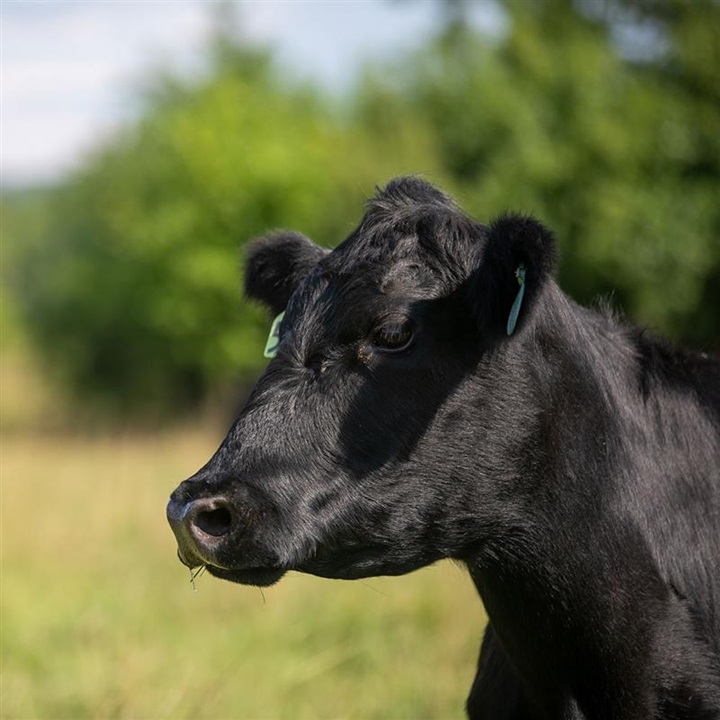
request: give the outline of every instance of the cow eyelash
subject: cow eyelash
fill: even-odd
[[[411,344],[414,334],[413,322],[409,319],[404,319],[397,321],[388,321],[379,326],[374,332],[371,339],[372,344],[375,348],[385,352],[398,352],[406,349]]]

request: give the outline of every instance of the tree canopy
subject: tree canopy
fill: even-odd
[[[62,186],[29,204],[6,198],[6,275],[12,296],[49,367],[87,397],[116,413],[190,408],[260,370],[267,320],[239,297],[240,250],[249,239],[275,226],[298,229],[326,246],[343,240],[359,216],[362,201],[395,174],[420,173],[445,186],[480,220],[510,209],[534,214],[556,231],[562,254],[561,285],[582,302],[608,292],[631,319],[702,349],[720,349],[720,100],[718,3],[543,2],[507,3],[508,31],[500,37],[485,36],[464,23],[456,2],[447,26],[421,49],[388,66],[368,68],[354,90],[341,100],[284,80],[267,52],[246,47],[219,32],[210,49],[214,62],[204,79],[191,81],[171,76],[157,78],[145,100],[145,112]]]

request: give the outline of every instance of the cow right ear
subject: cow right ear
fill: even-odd
[[[316,245],[302,234],[296,232],[278,230],[252,241],[247,250],[245,262],[244,287],[245,295],[266,305],[274,315],[281,313],[285,308],[290,297],[298,285],[328,251]]]

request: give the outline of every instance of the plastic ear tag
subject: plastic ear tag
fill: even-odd
[[[507,336],[511,336],[515,332],[516,325],[524,296],[525,288],[525,278],[526,270],[524,265],[520,265],[514,272],[520,286],[516,297],[511,308],[506,327]]]
[[[279,332],[280,325],[284,316],[284,311],[277,315],[274,319],[270,330],[263,354],[267,358],[272,358],[276,356],[280,339]]]

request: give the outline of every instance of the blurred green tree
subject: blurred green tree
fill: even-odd
[[[46,221],[14,248],[10,278],[27,322],[48,365],[66,382],[112,414],[191,409],[213,393],[222,397],[239,378],[254,376],[263,364],[262,349],[268,325],[259,310],[241,302],[239,245],[273,227],[298,228],[322,244],[335,243],[347,235],[361,205],[376,183],[382,183],[400,170],[410,172],[429,141],[422,128],[408,125],[401,137],[375,136],[334,109],[329,101],[310,89],[289,87],[281,82],[268,54],[240,45],[222,32],[211,43],[212,65],[204,80],[192,83],[167,76],[146,92],[146,109],[140,121],[127,129],[87,163],[80,173],[51,196]]]
[[[227,17],[219,20],[207,75],[193,82],[169,76],[156,80],[146,94],[145,112],[56,191],[31,202],[13,202],[4,225],[5,278],[48,365],[81,392],[116,413],[189,410],[212,394],[226,395],[229,385],[258,371],[267,323],[258,311],[240,302],[238,245],[272,227],[293,227],[328,245],[345,237],[373,186],[401,173],[422,173],[446,187],[480,220],[509,209],[536,214],[557,232],[562,251],[561,284],[581,302],[609,292],[631,318],[702,349],[720,349],[720,93],[718,48],[720,7],[716,2],[614,0],[506,2],[507,27],[493,36],[475,31],[467,19],[470,2],[449,2],[445,27],[424,47],[392,64],[370,67],[344,103],[329,99],[311,88],[284,83],[267,53],[241,45],[226,31]]]
[[[561,284],[581,302],[609,293],[631,318],[701,349],[720,350],[720,19],[720,5],[712,0],[649,3],[641,0],[538,0],[532,3],[504,1],[509,30],[498,38],[473,32],[467,17],[469,2],[444,0],[446,25],[433,44],[396,69],[396,77],[374,77],[367,101],[370,108],[378,94],[393,89],[396,105],[428,121],[438,142],[444,169],[454,178],[467,206],[483,218],[509,208],[535,213],[557,231],[563,253]]]

